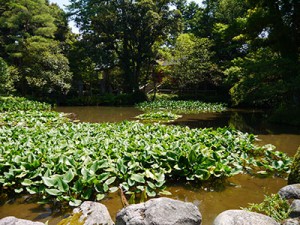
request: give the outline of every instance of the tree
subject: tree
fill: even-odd
[[[300,49],[299,42],[299,4],[295,1],[273,1],[261,0],[259,1],[249,1],[249,9],[244,17],[238,20],[242,32],[234,38],[237,40],[243,41],[246,53],[244,57],[237,58],[233,60],[233,65],[226,72],[232,85],[231,91],[232,99],[235,104],[245,103],[254,105],[275,107],[281,104],[299,104],[300,94],[299,86],[300,82],[299,51]]]
[[[292,86],[298,87],[300,84],[300,79],[296,77],[289,77],[289,71],[295,70],[295,65],[292,61],[282,58],[278,53],[274,53],[270,48],[261,48],[256,51],[250,53],[245,57],[233,59],[233,66],[232,66],[224,72],[228,77],[229,82],[233,85],[230,91],[232,99],[234,105],[244,104],[253,105],[261,107],[273,107],[281,103],[286,101]]]
[[[6,95],[14,91],[12,81],[10,74],[9,69],[5,61],[0,57],[0,95]]]
[[[174,56],[173,60],[174,64],[172,70],[173,71],[172,76],[180,88],[193,87],[200,87],[205,89],[208,84],[216,85],[220,78],[220,74],[217,65],[213,63],[212,58],[214,53],[211,51],[212,43],[209,39],[205,38],[197,38],[191,34],[182,34],[177,38],[174,52]]]
[[[164,40],[176,26],[177,22],[176,12],[169,9],[169,5],[170,1],[162,0],[153,1],[151,0],[139,0],[135,1],[125,0],[110,0],[112,1],[100,0],[91,1],[83,0],[71,0],[70,10],[83,33],[83,38],[91,40],[95,47],[96,51],[103,53],[107,55],[116,54],[116,59],[113,66],[119,66],[123,74],[123,88],[126,93],[138,92],[140,84],[146,79],[143,79],[147,72],[150,64],[155,58],[155,52],[153,48],[155,42],[159,40]],[[106,63],[97,61],[96,64],[98,68],[104,68]]]
[[[15,81],[15,86],[18,92],[22,94],[45,95],[67,91],[69,86],[71,75],[69,72],[68,61],[66,57],[61,52],[60,43],[54,40],[57,29],[54,23],[56,19],[51,15],[49,5],[43,0],[0,0],[2,8],[0,12],[1,48],[3,50],[0,54],[7,62],[10,65],[17,69],[19,77]]]

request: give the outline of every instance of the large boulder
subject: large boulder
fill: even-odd
[[[288,178],[288,184],[291,184],[300,183],[300,145],[294,157],[294,159],[291,167],[291,171]]]
[[[114,225],[114,222],[113,222],[107,209],[103,204],[95,202],[89,201],[84,201],[80,206],[80,207],[74,209],[72,215],[58,223],[58,225],[76,225],[80,224],[85,225]]]
[[[300,183],[298,184],[293,184],[285,186],[284,187],[280,189],[278,193],[281,198],[286,199],[300,199]]]
[[[265,215],[253,212],[251,212],[243,210],[228,210],[219,214],[215,219],[213,223],[213,225],[280,225],[274,219]]]
[[[290,217],[293,218],[300,218],[300,200],[298,199],[297,199],[293,201],[291,205],[291,210]]]
[[[116,225],[200,225],[202,221],[202,217],[197,207],[191,203],[188,203],[180,201],[167,198],[158,198],[156,199],[152,199],[144,203],[137,204],[129,206],[123,209],[117,214],[116,221]]]
[[[0,219],[0,225],[45,225],[44,223],[40,222],[35,222],[23,219],[19,219],[15,217],[11,216],[7,217]]]

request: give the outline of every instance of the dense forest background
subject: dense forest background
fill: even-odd
[[[201,99],[212,93],[224,98],[234,106],[245,106],[266,107],[276,109],[284,107],[299,107],[300,101],[300,4],[298,0],[205,0],[201,6],[193,2],[189,3],[185,0],[71,0],[67,12],[46,0],[0,0],[0,95],[15,94],[65,104],[130,104],[144,99],[146,92],[157,87],[184,94],[193,93],[193,97]],[[80,30],[80,34],[73,34],[68,26],[68,20],[74,20]]]

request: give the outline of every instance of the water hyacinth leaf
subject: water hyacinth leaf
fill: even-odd
[[[53,177],[49,178],[51,177],[42,177],[43,182],[46,186],[51,187],[55,186],[57,183],[58,179],[57,175],[55,178],[55,176]]]
[[[62,194],[60,190],[56,189],[45,189],[46,192],[50,195],[54,196],[58,196]]]
[[[14,189],[15,193],[19,193],[23,192],[24,189],[22,188],[17,188],[19,189]]]
[[[191,149],[190,153],[189,151],[188,159],[190,164],[191,164],[195,163],[197,159],[197,155],[194,149]]]
[[[156,194],[155,190],[152,189],[148,187],[146,187],[146,192],[149,197],[155,197],[156,195]]]
[[[162,191],[160,191],[159,194],[162,195],[172,195],[172,193],[168,191],[164,190]]]
[[[83,199],[87,200],[90,199],[90,198],[92,194],[92,189],[86,189],[88,190],[84,190],[82,194]]]
[[[148,186],[152,189],[156,189],[156,187],[152,182],[148,181],[147,182]]]
[[[109,178],[110,174],[111,173],[103,173],[96,178],[101,182],[103,182]]]
[[[37,194],[38,192],[38,188],[33,186],[29,187],[26,187],[26,191],[27,190],[29,194]]]
[[[105,198],[105,195],[103,194],[97,194],[96,197],[97,201],[100,201]]]
[[[114,192],[118,191],[119,188],[117,187],[110,187],[109,190],[110,193],[114,193]]]
[[[63,178],[64,182],[68,183],[72,181],[74,177],[74,174],[72,170],[67,170],[69,171],[65,174],[64,174]]]
[[[108,192],[109,188],[109,187],[105,182],[103,185],[103,190],[104,192]]]
[[[30,186],[34,183],[29,179],[23,179],[25,180],[20,183],[24,186]]]
[[[65,192],[69,190],[69,185],[60,177],[58,177],[57,180],[57,186],[60,191]]]
[[[111,184],[116,180],[116,177],[112,177],[108,179],[105,181],[105,184],[109,186]]]
[[[132,174],[130,179],[139,183],[145,183],[145,180],[143,175],[141,174]]]
[[[69,205],[73,207],[75,207],[79,206],[82,202],[81,200],[75,199],[70,201],[69,200]]]
[[[145,172],[145,177],[148,178],[155,180],[153,179],[155,179],[155,175],[148,169],[146,169]]]
[[[135,185],[135,181],[129,178],[127,181],[128,186],[131,187]]]

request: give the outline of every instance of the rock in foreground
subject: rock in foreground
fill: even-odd
[[[116,225],[200,225],[202,221],[202,217],[197,207],[191,203],[188,203],[180,201],[167,198],[158,198],[156,199],[152,199],[144,203],[137,204],[128,206],[120,211],[117,215],[116,221]]]
[[[278,194],[279,194],[281,198],[286,199],[300,199],[300,183],[298,184],[293,184],[285,186],[279,190]]]
[[[30,220],[19,219],[15,217],[11,216],[7,217],[6,217],[2,219],[0,219],[0,225],[45,225],[44,223],[38,222],[28,221]]]
[[[73,210],[73,214],[72,216],[61,221],[58,225],[76,225],[80,224],[87,225],[114,225],[114,222],[113,222],[107,209],[103,204],[95,202],[89,201],[85,201],[79,206],[81,207],[76,208]]]
[[[218,215],[214,221],[213,225],[280,225],[274,219],[265,215],[253,212],[249,212],[244,210],[227,210]]]

